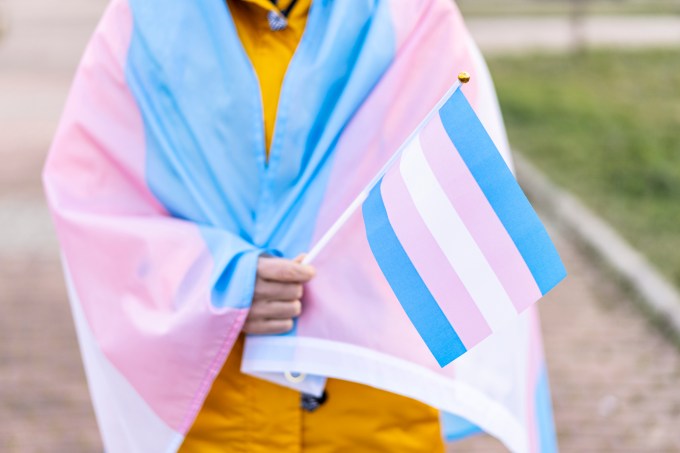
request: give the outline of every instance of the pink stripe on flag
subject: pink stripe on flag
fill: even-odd
[[[477,88],[473,58],[469,50],[469,35],[458,9],[454,4],[447,0],[408,2],[401,0],[389,0],[397,46],[394,60],[380,81],[354,116],[341,136],[333,157],[334,161],[327,185],[328,190],[321,204],[312,243],[316,242],[359,194],[448,89],[455,83],[457,71],[467,70],[473,73],[472,81],[465,86],[465,93],[472,106],[476,106]],[[370,124],[380,127],[366,127]]]
[[[460,279],[453,269],[420,216],[396,165],[384,178],[382,189],[383,200],[392,226],[404,249],[423,280],[465,346],[469,349],[491,334],[491,329]]]
[[[518,312],[522,311],[542,297],[541,293],[530,271],[510,236],[505,229],[468,168],[458,153],[445,130],[439,116],[435,116],[420,134],[422,149],[430,166],[451,202],[494,271]]]

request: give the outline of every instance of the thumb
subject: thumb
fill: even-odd
[[[306,253],[301,253],[303,254],[298,255],[293,261],[299,264],[302,264],[307,255]]]
[[[306,252],[299,255],[292,261],[303,266],[309,271],[311,271],[313,277],[314,274],[315,276],[316,271],[314,267],[312,265],[303,263],[303,262],[307,256]]]

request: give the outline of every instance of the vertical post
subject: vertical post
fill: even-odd
[[[10,13],[8,9],[9,8],[7,2],[4,0],[0,0],[0,45],[2,45],[4,40],[9,32],[10,26]]]
[[[0,0],[0,46],[2,42],[6,31],[6,15],[4,1]]]
[[[570,10],[571,45],[572,52],[577,53],[581,52],[585,49],[586,45],[585,27],[586,5],[587,0],[570,0],[571,5]]]

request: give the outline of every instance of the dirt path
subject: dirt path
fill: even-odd
[[[468,26],[483,52],[490,54],[522,53],[533,51],[564,51],[573,47],[575,38],[590,47],[632,48],[659,47],[680,47],[680,16],[588,16],[575,30],[568,16],[526,17],[517,16],[509,17],[473,17],[468,22]]]

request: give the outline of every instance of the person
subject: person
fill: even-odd
[[[452,67],[477,64],[456,5],[446,0],[340,2],[329,0],[236,0],[207,2],[113,0],[85,53],[44,171],[44,182],[59,237],[74,318],[105,449],[110,452],[175,451],[205,453],[232,451],[326,452],[335,451],[444,452],[439,410],[418,400],[350,380],[328,379],[321,399],[243,373],[240,369],[246,335],[278,335],[296,329],[298,318],[310,310],[304,290],[318,271],[301,261],[320,225],[332,218],[430,108],[456,77]],[[474,82],[468,94],[496,120],[495,95]],[[501,125],[493,130],[500,142],[505,141]],[[372,160],[364,169],[358,161]]]
[[[326,391],[331,397],[322,408],[309,413],[301,404],[298,392],[240,373],[239,368],[244,336],[239,336],[223,370],[219,375],[182,447],[180,452],[221,452],[229,444],[229,451],[299,451],[303,445],[305,452],[354,450],[375,451],[444,451],[437,411],[419,402],[366,386],[345,381],[329,380]],[[228,0],[228,5],[240,39],[258,77],[263,103],[266,152],[270,151],[279,97],[286,70],[304,32],[311,0],[283,2],[278,6],[267,0]],[[242,332],[253,334],[278,334],[293,329],[293,319],[302,312],[303,285],[313,277],[314,270],[286,259],[262,257],[259,262],[253,302]],[[270,12],[286,11],[287,27],[281,30],[271,31],[266,13]],[[230,408],[239,408],[235,415]]]

